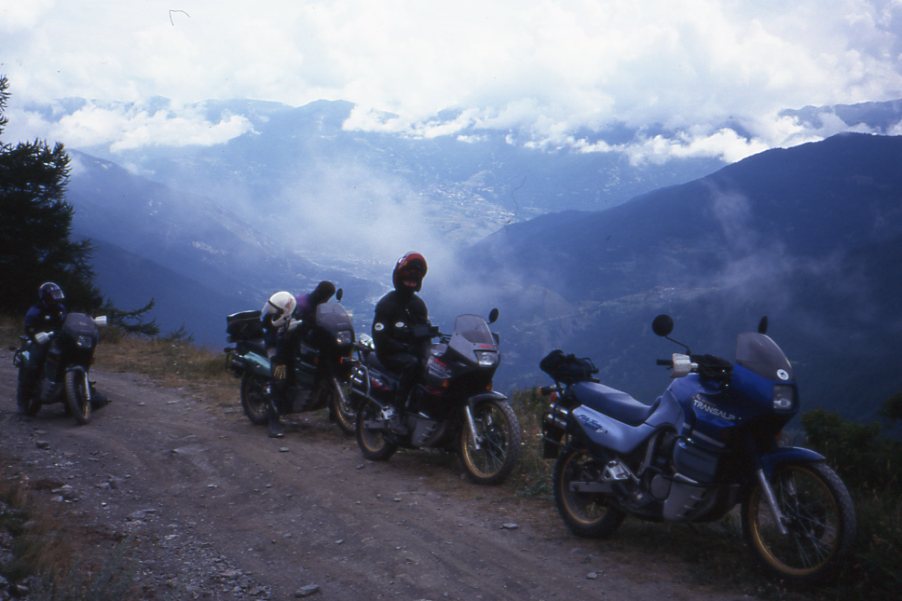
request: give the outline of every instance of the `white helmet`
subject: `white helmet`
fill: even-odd
[[[295,296],[289,292],[285,291],[279,291],[272,295],[262,309],[263,315],[273,315],[272,322],[274,326],[279,327],[287,325],[297,304]]]

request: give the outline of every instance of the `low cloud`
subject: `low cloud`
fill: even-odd
[[[152,109],[133,104],[110,107],[103,107],[93,103],[87,103],[79,109],[48,120],[43,114],[28,110],[15,112],[10,117],[10,133],[14,136],[23,131],[36,132],[33,136],[62,141],[70,147],[80,148],[103,147],[114,153],[151,146],[163,147],[200,146],[210,146],[225,143],[254,129],[246,117],[239,115],[226,115],[217,121],[210,121],[201,112],[201,106]]]

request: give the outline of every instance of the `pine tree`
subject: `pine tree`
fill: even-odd
[[[0,291],[0,312],[20,314],[36,300],[37,289],[43,281],[53,280],[61,285],[66,293],[68,306],[90,311],[101,304],[100,292],[93,286],[93,272],[89,262],[91,250],[90,241],[71,241],[70,236],[73,207],[65,201],[65,191],[69,175],[69,157],[61,143],[51,146],[42,140],[11,145],[0,140]],[[9,95],[7,78],[0,75],[0,136],[8,122],[5,111]]]

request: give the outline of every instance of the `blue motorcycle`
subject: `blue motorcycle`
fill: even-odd
[[[556,383],[542,390],[551,396],[543,421],[544,457],[556,459],[552,479],[556,507],[572,533],[586,537],[609,537],[628,515],[651,521],[702,522],[720,519],[739,504],[743,536],[763,565],[789,580],[812,581],[829,576],[848,553],[856,533],[856,517],[849,491],[822,455],[804,448],[779,445],[781,430],[799,411],[798,391],[791,364],[779,346],[766,334],[767,318],[762,319],[757,332],[740,333],[734,363],[712,355],[694,355],[686,346],[671,338],[673,319],[661,314],[652,323],[654,333],[684,347],[685,352],[657,362],[671,369],[672,382],[651,406],[640,402],[628,394],[599,383],[592,361],[553,351],[539,365]]]

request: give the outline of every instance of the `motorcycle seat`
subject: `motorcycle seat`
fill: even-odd
[[[238,341],[237,346],[239,352],[246,352],[250,351],[255,352],[265,357],[267,356],[265,344],[263,338],[257,338],[253,339],[249,339]]]
[[[627,393],[596,382],[579,382],[570,389],[579,403],[629,425],[636,426],[644,422],[654,410],[657,404],[647,405],[637,400]]]

